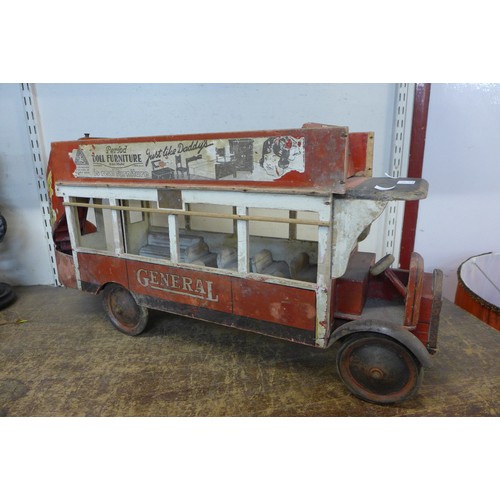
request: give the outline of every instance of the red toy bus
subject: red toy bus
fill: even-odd
[[[419,200],[426,197],[428,185],[423,179],[372,178],[373,133],[349,133],[348,128],[308,123],[299,129],[111,139],[86,138],[52,144],[48,169],[55,248],[60,282],[64,285],[103,295],[104,308],[115,328],[129,335],[139,335],[147,326],[149,308],[226,325],[324,349],[339,341],[337,372],[352,394],[374,403],[399,403],[415,394],[436,347],[441,303],[442,272],[425,273],[422,257],[414,252],[409,270],[390,268],[394,258],[388,254],[377,262],[373,253],[358,251],[358,243],[391,200]]]

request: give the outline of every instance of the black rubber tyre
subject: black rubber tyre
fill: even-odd
[[[114,284],[109,284],[104,288],[103,295],[103,302],[104,308],[111,322],[119,331],[132,336],[138,335],[144,331],[147,325],[149,313],[146,307],[138,305],[132,294],[125,288],[120,285]]]
[[[7,222],[3,215],[1,213],[0,216],[0,241],[2,241],[7,231]]]
[[[418,390],[422,382],[423,372],[421,365],[414,355],[404,346],[395,340],[385,335],[368,332],[353,334],[345,340],[339,349],[337,356],[337,369],[341,378],[350,391],[359,398],[368,402],[381,404],[400,403],[412,397]]]
[[[17,297],[11,286],[5,283],[0,283],[0,309],[4,309],[15,301]]]

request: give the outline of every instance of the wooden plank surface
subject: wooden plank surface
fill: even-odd
[[[19,298],[15,304],[0,312],[0,414],[7,416],[500,416],[500,333],[445,300],[442,314],[438,353],[435,357],[433,368],[426,371],[422,387],[415,398],[398,406],[379,406],[362,402],[348,393],[336,374],[335,365],[336,348],[325,351],[198,321],[159,313],[152,314],[149,331],[138,337],[128,337],[116,331],[107,320],[98,297],[75,290],[41,286],[15,289]]]

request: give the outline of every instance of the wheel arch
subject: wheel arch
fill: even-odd
[[[335,330],[330,337],[328,344],[329,347],[336,342],[352,334],[366,332],[377,333],[391,338],[397,341],[407,348],[417,359],[424,368],[429,368],[432,364],[431,356],[425,347],[413,334],[403,327],[387,321],[367,319],[365,320],[356,320],[346,323]]]
[[[118,281],[108,281],[104,283],[103,283],[97,287],[97,288],[94,292],[96,296],[98,295],[100,296],[105,290],[107,288],[114,285],[119,286],[123,288],[129,292],[134,298],[139,305],[142,305],[142,303],[139,299],[139,296],[135,293],[129,288],[127,283],[122,282]]]
[[[107,281],[98,286],[96,290],[95,289],[95,294],[98,295],[102,293],[105,289],[106,288],[112,285],[115,285],[120,286],[124,288],[135,297],[135,296],[132,291],[128,288],[127,284],[123,283],[119,281]]]

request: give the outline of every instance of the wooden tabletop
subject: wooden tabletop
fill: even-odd
[[[438,349],[432,369],[427,369],[418,396],[398,406],[383,406],[366,403],[349,394],[337,375],[335,365],[336,347],[324,351],[186,318],[159,313],[152,313],[148,331],[137,337],[129,337],[114,330],[103,311],[99,297],[75,290],[44,286],[16,288],[18,301],[0,313],[0,415],[8,416],[499,416],[500,409],[500,333],[486,325],[448,301],[443,304]]]

